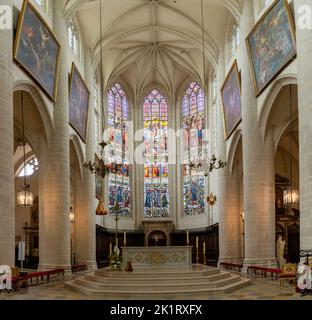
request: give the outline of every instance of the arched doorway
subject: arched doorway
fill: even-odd
[[[150,247],[157,246],[166,246],[167,244],[167,237],[165,233],[161,231],[155,231],[151,232],[148,238],[148,246],[152,246]]]

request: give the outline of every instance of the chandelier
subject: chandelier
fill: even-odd
[[[223,161],[220,158],[219,161],[215,155],[213,155],[211,159],[208,159],[208,171],[205,175],[205,176],[209,176],[207,175],[215,170],[222,169],[226,167],[227,163]],[[205,165],[200,161],[196,162],[191,162],[190,164],[190,168],[198,169],[199,168],[205,167],[207,165]]]
[[[33,201],[34,197],[32,192],[30,190],[30,186],[27,182],[26,157],[26,149],[25,134],[24,113],[24,96],[22,91],[21,93],[21,104],[22,124],[22,135],[23,155],[23,162],[24,178],[24,182],[23,189],[17,192],[17,206],[23,208],[32,207],[33,205]]]
[[[112,163],[108,163],[110,164],[105,163],[104,156],[105,147],[107,146],[107,142],[102,142],[99,144],[101,148],[100,155],[100,159],[99,159],[94,162],[89,161],[89,162],[84,163],[83,166],[88,169],[91,173],[96,174],[102,178],[104,179],[107,175],[111,173],[115,174],[121,171],[122,165],[120,164]]]
[[[105,148],[107,145],[107,143],[103,141],[99,144],[101,149],[100,154],[100,158],[93,162],[91,161],[84,163],[83,166],[84,167],[94,174],[97,175],[103,179],[110,173],[116,174],[122,169],[122,165],[110,163],[110,164],[105,163],[104,154]],[[99,5],[100,21],[99,25],[100,31],[100,65],[101,75],[100,82],[101,102],[101,106],[102,114],[104,114],[104,94],[103,90],[104,86],[103,75],[103,46],[102,39],[103,41],[102,28],[103,30],[102,23],[102,2],[103,1],[99,0]],[[105,206],[102,198],[100,198],[99,203],[96,209],[96,215],[103,216],[108,214],[108,210],[106,210]]]

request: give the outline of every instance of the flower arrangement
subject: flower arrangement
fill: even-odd
[[[110,265],[113,271],[114,270],[120,270],[122,265],[122,258],[119,253],[116,252],[109,255],[110,262]]]

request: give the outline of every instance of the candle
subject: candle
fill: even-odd
[[[109,253],[112,254],[112,243],[110,243],[109,246]]]
[[[127,239],[127,235],[125,230],[124,235],[124,246],[126,246]]]
[[[205,255],[206,251],[206,242],[203,242],[203,252]]]
[[[187,230],[186,234],[187,240],[186,241],[188,247],[189,244],[189,231]]]
[[[196,248],[198,248],[198,236],[196,236]]]

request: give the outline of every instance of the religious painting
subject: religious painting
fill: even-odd
[[[276,0],[273,4],[262,17],[253,29],[247,38],[247,45],[249,52],[253,75],[255,91],[256,96],[259,96],[263,91],[271,82],[296,56],[296,49],[294,24],[291,12],[287,0]]]
[[[223,106],[223,116],[224,128],[225,140],[229,139],[232,134],[235,130],[241,121],[242,117],[242,104],[241,97],[240,78],[236,61],[235,61],[229,73],[226,78],[221,91]]]
[[[69,120],[71,125],[78,134],[83,141],[86,142],[88,112],[89,104],[89,97],[90,93],[82,77],[74,63],[73,62],[70,80],[69,105]]]
[[[97,174],[95,174],[95,192],[96,196],[100,201],[103,197],[103,181],[102,177]],[[97,155],[95,155],[95,162],[99,162],[99,159]]]
[[[51,99],[55,102],[56,98],[59,63],[60,46],[49,27],[31,3],[27,0],[25,0],[19,18],[17,33],[14,46],[14,59],[38,84],[48,96]]]

